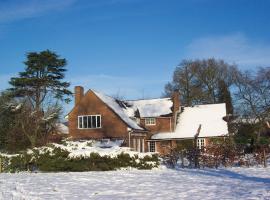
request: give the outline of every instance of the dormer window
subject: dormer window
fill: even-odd
[[[154,118],[145,118],[145,125],[150,126],[156,125],[156,119]]]

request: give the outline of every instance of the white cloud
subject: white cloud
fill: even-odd
[[[70,7],[74,8],[75,6],[80,9],[90,9],[88,8],[94,9],[97,7],[112,6],[110,5],[129,3],[134,3],[142,0],[16,0],[2,1],[0,0],[0,23],[12,22],[23,19],[36,17],[44,15],[50,12],[55,12],[63,10]],[[99,20],[104,20],[112,18],[116,16],[97,16],[92,18],[94,21]]]
[[[0,23],[3,22],[9,22],[22,19],[35,17],[38,16],[42,15],[51,11],[58,11],[66,8],[74,4],[76,0],[23,0],[25,1],[17,0],[14,0],[10,1],[6,1],[0,2]]]
[[[193,40],[187,47],[186,57],[194,59],[197,58],[207,58],[212,57],[220,59],[224,59],[226,61],[231,63],[235,63],[243,67],[268,66],[270,65],[270,45],[259,41],[253,41],[244,35],[245,34],[238,33],[234,34],[228,35],[209,37],[204,37]]]

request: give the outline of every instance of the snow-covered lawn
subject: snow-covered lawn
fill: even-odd
[[[170,199],[218,199],[222,200],[227,199],[270,199],[270,168],[265,169],[261,168],[229,168],[225,169],[206,169],[202,170],[190,169],[168,170],[167,169],[147,171],[140,171],[136,170],[126,171],[95,172],[77,173],[36,173],[0,174],[0,199],[8,200],[25,199],[29,200],[36,199],[103,199],[152,199],[150,200],[159,199],[165,200]]]

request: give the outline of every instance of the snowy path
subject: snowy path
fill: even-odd
[[[270,168],[265,169],[261,168],[235,168],[231,169],[219,169],[197,170],[185,169],[176,171],[172,170],[134,171],[89,172],[85,173],[43,173],[31,174],[27,173],[11,174],[0,174],[0,200],[17,200],[25,199],[29,200],[40,199],[103,199],[156,199],[205,199],[218,199],[222,200],[229,199],[270,199]]]

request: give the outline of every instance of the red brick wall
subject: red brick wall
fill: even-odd
[[[167,155],[166,154],[170,153],[171,150],[177,147],[176,142],[175,140],[166,140],[162,141],[156,141],[156,150],[159,154],[163,155]]]
[[[170,132],[171,130],[171,128],[172,124],[171,126],[172,121],[170,117],[159,117],[155,118],[156,120],[156,125],[145,125],[145,120],[144,118],[140,120],[141,126],[145,127],[145,128],[151,132],[151,135],[156,133],[165,132]]]
[[[69,115],[69,133],[72,138],[77,139],[92,138],[90,139],[113,138],[127,138],[128,136],[127,125],[121,120],[117,114],[116,114],[105,104],[90,90],[85,95],[78,104],[72,111]],[[99,113],[101,116],[101,122],[102,128],[96,129],[78,129],[78,116],[83,115],[98,115]]]

